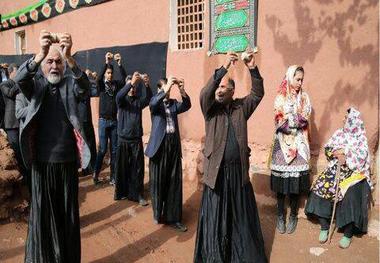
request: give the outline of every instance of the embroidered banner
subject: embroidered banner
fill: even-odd
[[[257,45],[257,20],[258,0],[210,0],[210,48],[209,55],[221,53],[225,53],[229,51],[242,52],[249,46],[253,51]]]
[[[37,3],[29,6],[11,14],[2,14],[1,17],[0,31],[4,31],[18,27],[40,22],[64,13],[84,7],[90,6],[106,2],[111,0],[52,0],[54,1],[46,0],[41,0]]]

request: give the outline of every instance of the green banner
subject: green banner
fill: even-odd
[[[234,28],[239,28],[244,26],[247,24],[248,16],[247,12],[244,10],[234,10],[232,11],[224,12],[220,15],[217,17],[216,24],[216,29],[217,31]]]
[[[225,53],[229,51],[242,52],[249,47],[253,49],[257,46],[257,20],[258,0],[210,0],[210,49],[209,54]]]
[[[53,1],[49,0],[41,0],[36,3],[19,10],[10,14],[1,15],[0,31],[4,31],[18,27],[27,25],[43,21],[64,13],[84,7],[98,4],[111,0],[57,0]]]
[[[232,35],[230,36],[224,36],[217,38],[216,42],[215,43],[215,48],[218,52],[219,53],[225,53],[232,50],[236,52],[241,52],[245,51],[248,46],[249,42],[248,38],[244,35]]]

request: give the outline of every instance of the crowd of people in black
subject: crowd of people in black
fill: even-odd
[[[80,262],[81,250],[78,195],[78,182],[79,170],[84,175],[91,175],[95,185],[102,183],[99,176],[108,147],[110,151],[110,184],[114,185],[114,200],[128,199],[142,206],[150,205],[144,196],[144,158],[142,114],[144,108],[149,106],[152,124],[145,155],[149,158],[149,180],[154,224],[167,224],[182,232],[188,229],[182,222],[182,152],[178,115],[192,108],[190,97],[186,92],[184,79],[172,77],[160,79],[157,83],[157,93],[153,93],[148,73],[134,72],[127,76],[121,55],[107,52],[101,74],[80,68],[71,53],[73,41],[69,33],[55,34],[43,30],[40,34],[38,53],[19,67],[15,64],[0,64],[0,117],[1,125],[15,154],[20,172],[30,190],[30,215],[24,262]],[[349,248],[354,232],[366,232],[368,220],[367,206],[371,188],[369,151],[363,122],[359,111],[352,107],[348,109],[342,128],[336,131],[325,147],[329,165],[313,184],[309,183],[310,155],[308,132],[311,104],[307,93],[302,89],[305,72],[301,66],[289,66],[274,102],[275,131],[270,161],[271,177],[271,189],[276,193],[278,201],[277,229],[280,234],[296,231],[299,195],[311,188],[305,211],[309,216],[316,215],[321,223],[319,242],[326,242],[331,231],[330,223],[336,216],[337,226],[345,231],[339,244],[341,248]],[[251,78],[251,91],[246,97],[234,99],[235,82],[227,72],[240,60],[236,53],[228,51],[223,65],[215,71],[200,93],[200,106],[205,122],[206,134],[203,152],[204,186],[199,214],[194,256],[194,262],[267,262],[257,206],[249,174],[249,155],[247,123],[264,96],[263,79],[256,64],[254,53],[246,50],[241,58]],[[98,144],[97,150],[91,110],[91,97],[99,97]],[[284,205],[286,195],[290,200],[291,211],[287,225]],[[170,96],[172,88],[178,88],[181,102]],[[120,72],[121,80],[113,79],[115,67]]]

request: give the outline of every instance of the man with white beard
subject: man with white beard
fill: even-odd
[[[90,84],[86,74],[80,70],[71,54],[72,41],[69,33],[60,34],[58,39],[48,32],[43,30],[40,34],[40,51],[32,58],[24,63],[18,71],[15,79],[26,98],[30,102],[25,118],[20,127],[20,142],[22,155],[26,166],[32,169],[31,180],[31,202],[28,235],[26,243],[26,249],[25,262],[62,262],[79,263],[81,258],[79,213],[78,200],[78,167],[86,168],[91,156],[89,148],[85,141],[84,129],[78,115],[78,102],[88,96]],[[64,77],[65,62],[73,73]],[[39,65],[43,74],[37,73]],[[58,46],[51,45],[58,42]]]

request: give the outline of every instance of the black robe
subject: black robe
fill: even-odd
[[[181,156],[180,141],[178,136],[175,132],[174,134],[166,134],[161,144],[159,149],[153,158],[150,158],[149,166],[150,172],[150,184],[154,219],[158,222],[165,223],[174,223],[181,222],[182,218],[182,169]]]
[[[264,242],[261,230],[259,217],[252,185],[250,182],[241,187],[242,173],[240,159],[239,148],[231,122],[231,118],[229,116],[229,122],[226,147],[221,165],[214,190],[205,184],[204,187],[199,216],[197,233],[194,256],[194,262],[267,262],[264,247]]]

